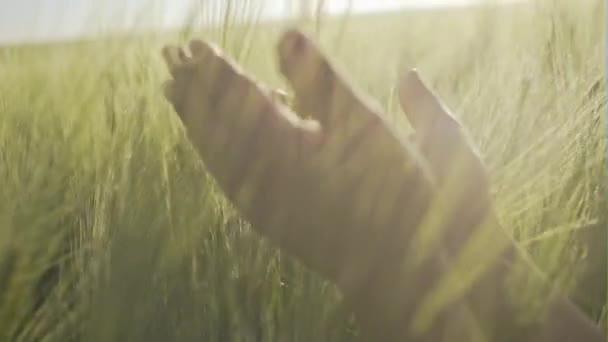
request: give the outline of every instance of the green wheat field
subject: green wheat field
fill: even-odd
[[[351,341],[356,333],[351,316],[343,309],[336,289],[259,238],[221,196],[186,138],[181,123],[162,96],[161,85],[168,75],[160,56],[160,48],[166,43],[186,43],[192,36],[215,41],[250,72],[272,86],[286,87],[276,67],[276,41],[286,27],[299,26],[317,39],[326,52],[406,130],[394,92],[400,73],[415,65],[464,123],[490,169],[499,219],[541,267],[590,316],[606,329],[608,192],[606,151],[605,0],[559,1],[540,0],[533,3],[514,7],[400,12],[320,18],[295,22],[260,22],[256,18],[236,24],[234,13],[221,14],[222,25],[200,31],[194,25],[179,32],[117,36],[78,43],[0,47],[0,341]]]

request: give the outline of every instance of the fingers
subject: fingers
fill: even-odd
[[[171,75],[175,78],[182,65],[188,61],[188,59],[183,49],[180,47],[170,45],[163,48],[161,53]]]
[[[192,74],[193,66],[191,62],[191,58],[187,56],[183,48],[176,46],[169,45],[164,47],[161,52],[163,58],[172,77],[172,79],[165,82],[162,87],[164,95],[171,104],[176,112],[181,116],[183,104],[183,97],[186,91],[186,89],[190,84],[190,74]]]
[[[467,145],[460,125],[441,101],[426,85],[421,79],[417,71],[413,69],[402,78],[399,85],[399,100],[402,108],[415,131],[413,138],[427,158],[436,169],[441,169],[455,151],[463,149],[470,149]]]
[[[180,77],[188,71],[193,71],[196,64],[207,58],[214,56],[221,56],[221,50],[216,46],[201,40],[192,40],[189,44],[189,56],[187,53],[182,47],[169,45],[163,47],[161,53],[167,67],[173,78]]]
[[[190,91],[195,91],[200,103],[205,103],[208,110],[214,105],[221,105],[229,89],[233,92],[239,92],[243,82],[232,82],[240,79],[234,76],[234,71],[239,72],[238,67],[222,56],[221,50],[214,45],[200,40],[192,40],[187,51],[180,47],[174,46],[165,46],[162,50],[162,55],[172,78],[163,85],[163,92],[165,96],[171,103],[182,119],[184,118],[183,108],[187,99],[186,94]]]
[[[283,91],[272,91],[250,77],[232,60],[224,55],[220,48],[211,43],[200,40],[191,40],[187,51],[175,46],[167,46],[163,48],[162,55],[173,78],[163,84],[163,93],[170,102],[188,129],[199,131],[192,126],[195,121],[197,126],[204,121],[212,132],[208,132],[205,139],[209,138],[222,128],[228,137],[257,125],[265,117],[298,130],[309,131],[318,131],[304,124],[294,115],[278,108],[274,104],[287,101],[288,94]]]
[[[429,163],[438,182],[443,185],[445,191],[450,191],[454,200],[463,200],[459,196],[468,196],[467,203],[472,206],[475,201],[486,203],[488,192],[488,185],[487,172],[475,148],[468,140],[463,128],[458,121],[454,118],[438,96],[424,84],[416,70],[411,70],[401,80],[399,87],[399,96],[402,108],[416,132],[411,136]],[[444,193],[444,197],[449,196]]]
[[[454,126],[454,129],[458,129],[458,124],[438,97],[426,85],[421,79],[416,69],[411,69],[401,80],[399,86],[399,97],[401,106],[417,134],[426,135],[433,129],[434,125],[440,123],[447,125]]]
[[[210,47],[201,40],[195,39],[196,40],[191,40],[189,44],[190,51],[193,57],[193,58],[202,57],[206,50],[208,52]]]
[[[331,63],[312,40],[297,30],[289,30],[283,35],[278,44],[279,64],[280,70],[290,83],[295,93],[296,110],[305,115],[309,115],[320,122],[325,129],[330,130],[337,127],[341,129],[356,129],[372,120],[377,119],[372,111],[354,91],[350,85]]]

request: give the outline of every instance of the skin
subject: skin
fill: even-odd
[[[520,294],[531,288],[542,294],[552,294],[552,289],[500,226],[493,209],[487,172],[460,124],[441,101],[422,81],[416,70],[409,71],[400,81],[399,92],[402,107],[416,132],[411,137],[402,136],[394,131],[377,105],[357,89],[308,37],[294,29],[283,34],[278,45],[279,69],[289,82],[295,94],[294,107],[299,116],[283,104],[288,97],[252,79],[214,45],[198,40],[191,41],[188,54],[181,47],[167,46],[162,51],[172,78],[165,84],[165,94],[179,116],[205,165],[227,197],[260,234],[313,270],[338,286],[357,318],[362,341],[605,341],[598,329],[563,296],[534,296],[543,299],[541,305],[533,306]]]

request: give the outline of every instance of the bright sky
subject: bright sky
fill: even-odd
[[[132,30],[137,26],[141,29],[163,29],[179,27],[183,23],[187,13],[191,13],[193,3],[207,3],[226,4],[227,0],[26,0],[0,0],[0,44],[10,44],[23,42],[73,39],[105,32],[122,32]],[[365,12],[391,10],[409,8],[416,9],[443,6],[460,6],[482,1],[483,0],[352,0],[353,5],[352,9],[356,12]],[[264,18],[279,18],[288,15],[288,0],[262,0]],[[326,0],[327,11],[331,13],[342,13],[348,6],[349,0]],[[234,0],[234,2],[251,2],[246,0]]]

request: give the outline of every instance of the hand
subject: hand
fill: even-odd
[[[280,70],[294,89],[296,115],[273,97],[273,91],[251,78],[212,44],[197,40],[190,42],[190,55],[178,47],[165,47],[163,54],[172,76],[164,92],[183,122],[205,165],[226,195],[258,232],[316,272],[336,283],[352,305],[366,335],[376,340],[401,340],[409,329],[403,322],[414,320],[412,313],[422,307],[430,288],[440,287],[440,279],[465,265],[474,269],[476,275],[489,274],[475,285],[502,292],[503,268],[492,268],[498,259],[513,258],[513,245],[500,229],[493,212],[486,171],[474,148],[468,143],[462,127],[413,69],[401,79],[399,94],[402,106],[416,133],[410,137],[401,136],[392,129],[376,105],[353,87],[311,40],[298,31],[289,31],[281,38],[278,48]],[[460,257],[470,240],[483,245],[488,256],[485,264]],[[461,296],[477,302],[476,313],[484,312],[484,296],[468,296],[467,287]],[[452,314],[463,308],[461,304],[446,303]],[[476,277],[471,277],[469,286],[476,282]],[[503,310],[494,306],[491,312]]]
[[[252,224],[255,229],[312,269],[338,284],[346,296],[386,285],[407,251],[418,230],[424,223],[435,193],[442,189],[458,190],[450,195],[450,201],[468,221],[481,220],[478,216],[487,214],[478,208],[489,208],[485,172],[481,163],[466,141],[459,125],[413,70],[402,79],[400,95],[402,104],[416,131],[413,137],[401,137],[391,130],[380,110],[356,90],[304,34],[290,30],[282,38],[278,46],[280,69],[294,88],[297,111],[312,115],[312,120],[302,119],[271,99],[271,90],[252,79],[213,45],[197,40],[190,42],[190,57],[179,47],[165,47],[163,54],[173,78],[166,86],[166,95],[180,117],[206,166],[226,195]],[[463,199],[472,187],[454,187],[459,181],[466,185],[477,182],[476,198]],[[455,172],[459,178],[452,182],[446,171],[458,162],[461,172]],[[457,215],[451,209],[443,218]],[[370,278],[383,285],[369,284]],[[457,236],[467,236],[463,229]],[[461,204],[467,202],[471,211]]]

